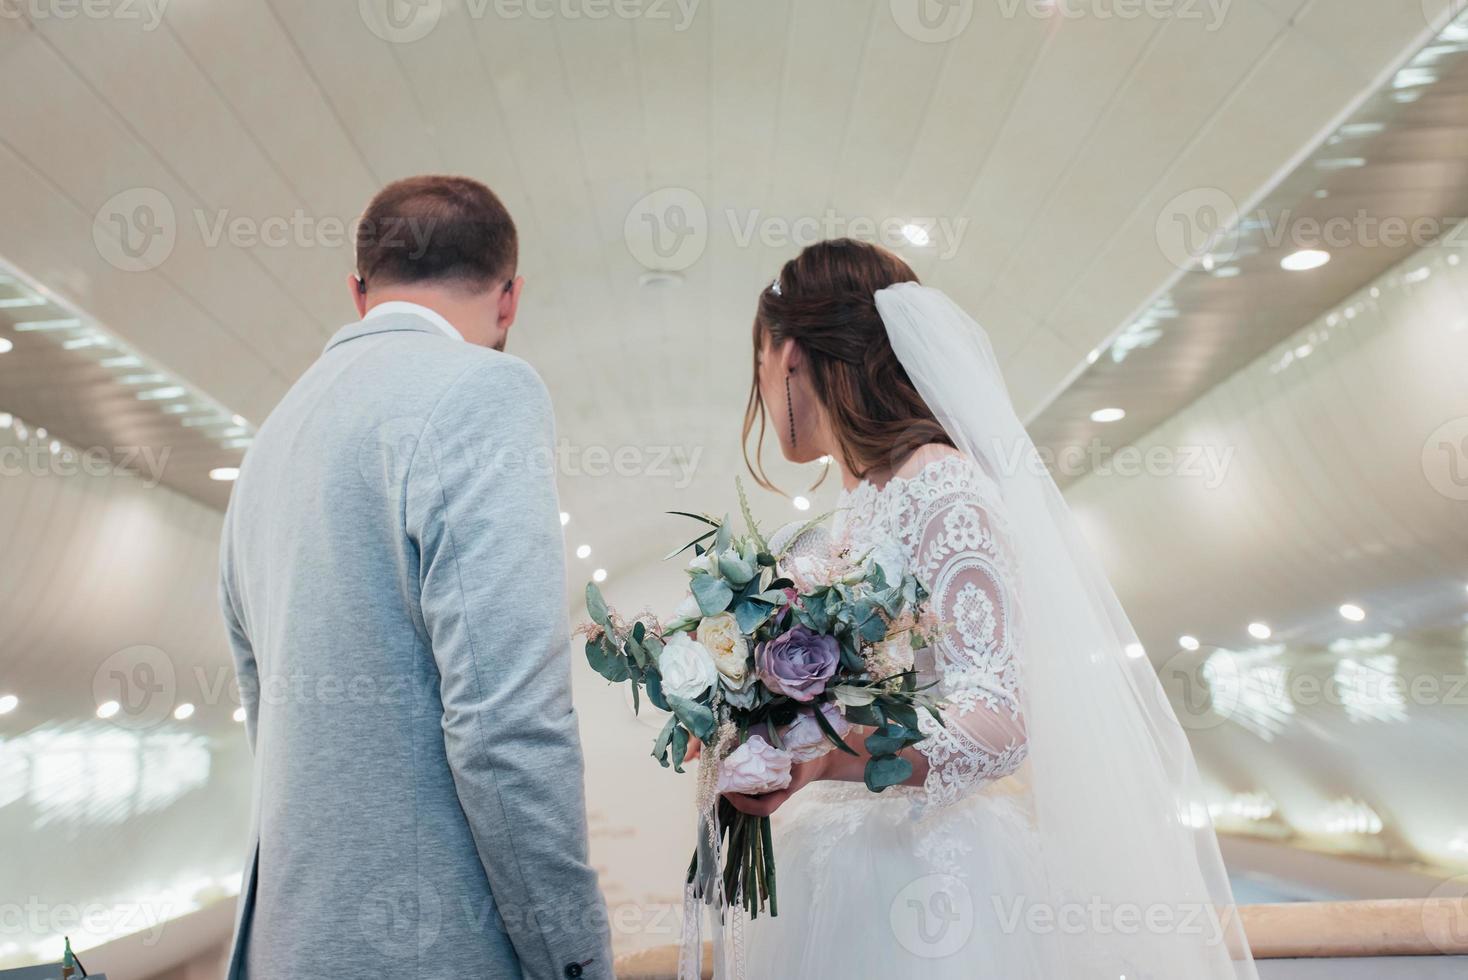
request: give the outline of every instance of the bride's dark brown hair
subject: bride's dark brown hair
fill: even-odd
[[[838,239],[810,245],[781,269],[778,290],[768,286],[761,295],[753,327],[754,374],[743,427],[744,460],[752,475],[764,488],[776,490],[764,471],[761,457],[768,414],[759,389],[759,354],[766,340],[774,346],[793,339],[804,353],[811,385],[826,413],[846,470],[861,479],[881,467],[895,467],[923,445],[953,443],[917,391],[894,353],[875,303],[875,292],[898,283],[920,281],[901,258],[880,247],[852,239]],[[749,455],[749,436],[758,427],[754,459]]]

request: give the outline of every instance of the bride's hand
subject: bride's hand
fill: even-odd
[[[827,778],[826,771],[833,752],[811,761],[792,766],[790,786],[782,790],[758,796],[728,793],[723,795],[740,812],[749,816],[766,817],[771,815],[800,789],[808,783]]]

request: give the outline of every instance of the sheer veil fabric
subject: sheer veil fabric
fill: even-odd
[[[995,886],[1010,894],[994,896],[1021,913],[1015,927],[1045,977],[1180,978],[1199,980],[1254,980],[1257,976],[1238,917],[1189,744],[1149,661],[1127,655],[1137,636],[1009,399],[996,358],[982,328],[941,291],[906,282],[878,292],[875,301],[898,359],[959,450],[992,478],[1003,506],[1015,577],[1009,630],[1019,668],[1029,758],[1002,785],[1022,797],[1033,846]]]

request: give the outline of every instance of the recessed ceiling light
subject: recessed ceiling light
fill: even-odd
[[[1280,261],[1281,268],[1290,271],[1307,271],[1321,267],[1330,262],[1331,256],[1329,252],[1317,249],[1303,249],[1290,254]]]
[[[1087,357],[1088,364],[1094,364],[1098,362],[1102,355],[1102,351],[1098,348],[1090,352]]]
[[[234,424],[238,426],[244,426],[248,425],[247,420],[241,415],[235,414],[231,417]]]
[[[1200,649],[1200,642],[1197,638],[1190,635],[1184,635],[1179,637],[1178,642],[1179,646],[1185,650],[1190,651],[1196,651]]]
[[[52,440],[49,444],[48,449],[52,455],[56,455],[61,452],[62,446],[58,440]]]
[[[178,705],[173,714],[174,718],[181,721],[187,720],[193,716],[195,712],[195,705],[186,702]]]
[[[1133,643],[1126,645],[1125,650],[1128,656],[1133,659],[1142,659],[1146,654],[1144,646],[1140,643]]]
[[[1339,613],[1345,619],[1352,622],[1360,622],[1364,620],[1366,616],[1365,611],[1358,605],[1351,603],[1347,603],[1339,606]]]
[[[913,245],[923,247],[931,244],[931,237],[927,229],[915,224],[908,223],[901,230],[905,239]]]
[[[13,425],[14,421],[13,415],[9,413],[0,413],[0,429],[8,429]]]
[[[792,502],[795,508],[800,511],[808,511],[811,507],[811,503],[808,498],[801,496],[796,496]]]
[[[60,319],[41,321],[28,321],[16,323],[13,328],[19,332],[40,332],[76,329],[82,326],[81,320],[73,318]]]
[[[593,581],[599,584],[605,582],[608,576],[608,572],[604,569],[597,569],[593,574]]]
[[[1260,640],[1268,640],[1272,635],[1272,630],[1267,624],[1256,622],[1249,624],[1248,629],[1249,634],[1254,638]]]
[[[1123,420],[1126,416],[1125,410],[1118,408],[1106,408],[1095,411],[1091,415],[1091,421],[1099,423],[1110,423]]]
[[[217,482],[232,482],[238,479],[240,472],[239,468],[235,467],[220,467],[210,470],[209,475],[210,479]]]
[[[583,544],[576,549],[576,556],[581,559],[589,558],[592,552],[591,546]]]
[[[114,700],[109,700],[98,706],[96,713],[98,717],[105,720],[114,717],[120,710],[120,704]]]
[[[233,713],[233,720],[238,723],[242,723],[246,721],[247,714],[244,707],[238,707]]]
[[[1213,276],[1217,278],[1233,278],[1238,276],[1242,273],[1240,267],[1235,265],[1229,265],[1213,270]]]
[[[18,705],[19,701],[17,697],[13,695],[0,696],[0,715],[5,715],[14,711]]]
[[[561,526],[566,527],[570,522],[571,516],[568,512],[560,512],[560,520]]]
[[[12,351],[14,346],[12,341],[7,338],[0,337],[0,354],[8,353]]]

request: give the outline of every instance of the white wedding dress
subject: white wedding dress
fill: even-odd
[[[822,977],[1006,978],[1047,976],[1034,936],[1014,925],[1023,920],[1025,871],[1035,866],[1036,837],[1017,775],[1027,755],[1022,707],[1021,625],[1011,618],[1018,581],[1007,543],[1003,511],[994,483],[970,460],[954,452],[932,461],[910,478],[895,478],[880,488],[866,481],[842,495],[833,528],[834,546],[907,566],[931,590],[933,611],[946,626],[940,643],[917,657],[923,684],[937,681],[946,705],[946,729],[921,714],[926,739],[917,746],[931,766],[924,785],[873,794],[860,784],[814,783],[801,790],[774,818],[780,915],[750,922],[746,929],[747,976],[775,980]]]

